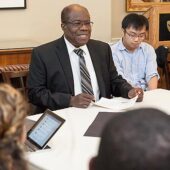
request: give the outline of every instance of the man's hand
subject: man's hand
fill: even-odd
[[[81,94],[74,96],[72,96],[70,102],[70,106],[81,108],[87,108],[91,102],[93,99],[94,101],[94,97],[95,96],[91,95],[85,93],[81,93]]]
[[[135,88],[131,89],[128,93],[128,97],[131,98],[132,98],[138,95],[138,97],[137,102],[141,102],[143,99],[143,94],[144,94],[142,89],[140,88]]]

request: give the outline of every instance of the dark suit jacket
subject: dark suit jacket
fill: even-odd
[[[47,108],[54,110],[69,107],[71,95],[74,95],[74,87],[73,76],[69,57],[67,48],[63,36],[59,39],[54,41],[40,46],[33,49],[29,75],[28,76],[28,96],[31,103],[40,107],[40,112]],[[118,96],[127,97],[128,91],[133,88],[120,76],[118,76],[116,69],[113,62],[110,46],[106,43],[94,40],[88,40],[87,47],[89,51],[96,74],[99,87],[100,91],[100,97],[105,97],[109,98],[113,95],[114,96]]]

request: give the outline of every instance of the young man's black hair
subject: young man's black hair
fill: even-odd
[[[122,28],[125,30],[127,28],[133,27],[134,29],[138,30],[144,27],[145,25],[147,31],[149,29],[149,25],[148,20],[145,16],[136,14],[137,13],[131,13],[127,15],[122,21]]]

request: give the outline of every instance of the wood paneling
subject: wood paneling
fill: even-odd
[[[28,64],[30,63],[32,48],[18,48],[16,49],[1,49],[0,52],[0,66],[4,66],[14,64]]]
[[[170,5],[170,4],[169,2],[165,2],[164,0],[164,2],[160,0],[126,0],[126,8],[128,12],[135,11],[146,11],[153,6],[157,5],[159,6],[163,6]]]

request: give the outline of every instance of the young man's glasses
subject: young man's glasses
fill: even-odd
[[[144,33],[142,33],[138,35],[133,33],[134,34],[129,33],[125,30],[124,32],[133,40],[135,40],[137,38],[140,40],[144,40],[146,38],[146,34]]]
[[[74,27],[76,28],[80,28],[84,25],[87,27],[91,27],[93,24],[93,22],[91,21],[68,21],[63,23],[68,24],[69,24]]]

